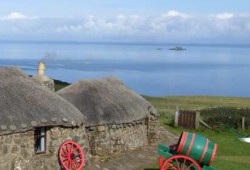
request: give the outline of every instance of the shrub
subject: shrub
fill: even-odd
[[[246,129],[249,125],[250,127],[250,109],[246,108],[240,108],[242,109],[231,107],[219,107],[217,108],[212,108],[204,109],[200,111],[202,117],[204,121],[210,125],[212,127],[216,127],[221,126],[234,128],[236,129],[241,127],[242,116],[243,117],[245,117],[245,123]]]

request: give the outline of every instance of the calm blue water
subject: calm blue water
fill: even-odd
[[[172,51],[168,49],[176,45],[152,44],[115,44],[61,43],[0,43],[0,66],[17,66],[21,68],[28,74],[36,74],[37,63],[42,59],[46,60],[47,66],[46,74],[53,78],[63,80],[71,83],[81,79],[90,79],[110,76],[114,76],[120,79],[130,88],[141,94],[155,96],[190,95],[209,95],[250,97],[250,46],[245,46],[187,45],[181,45],[188,50],[182,51]]]

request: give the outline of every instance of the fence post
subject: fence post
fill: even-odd
[[[195,119],[195,129],[198,129],[199,128],[200,118],[200,112],[196,112]]]
[[[177,105],[176,109],[174,123],[174,127],[178,127],[178,123],[179,113],[179,109]]]
[[[242,130],[245,130],[245,117],[242,117]]]

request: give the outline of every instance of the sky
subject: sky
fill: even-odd
[[[40,1],[28,0],[8,0],[10,1],[0,0],[0,41],[72,41],[95,42],[150,42],[183,43],[224,43],[250,44],[250,0],[149,0],[59,0],[44,0]]]

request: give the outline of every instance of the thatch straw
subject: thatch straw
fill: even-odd
[[[157,114],[157,113],[153,106],[141,96],[129,89],[120,81],[114,78],[102,78],[104,79],[92,80],[82,80],[76,83],[66,87],[58,92],[58,94],[67,100],[78,108],[87,118],[85,126],[92,126],[105,124],[116,123],[118,124],[131,122],[145,118],[145,117],[151,113],[148,112],[153,112],[153,114]]]
[[[33,80],[17,68],[3,67],[5,68],[0,68],[0,124],[0,135],[10,133],[12,133],[29,130],[35,127],[50,126],[62,126],[69,127],[78,126],[82,125],[84,121],[84,117],[79,110],[62,98],[55,93],[49,90],[45,87],[38,83]]]

